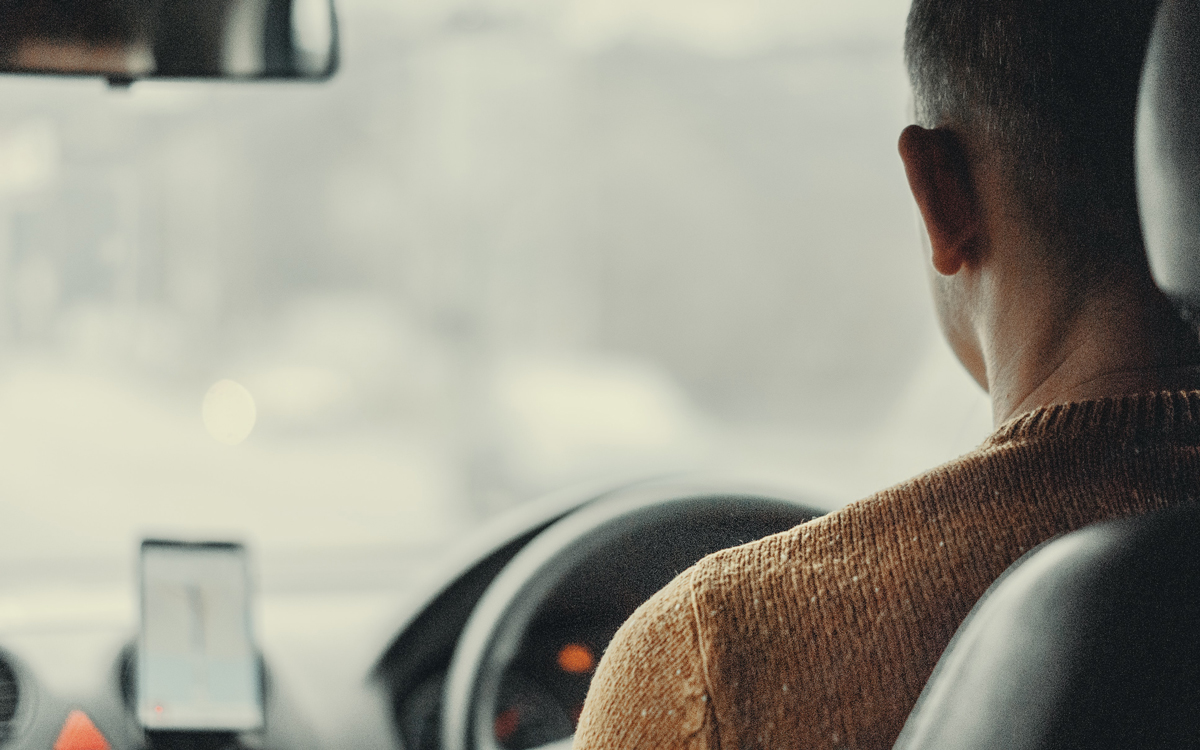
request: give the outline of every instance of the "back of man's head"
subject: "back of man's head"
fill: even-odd
[[[906,53],[918,120],[925,127],[947,126],[963,134],[972,144],[997,156],[1019,207],[1052,252],[1078,270],[1104,273],[1142,254],[1136,203],[1134,159],[1135,112],[1141,66],[1159,0],[913,0],[906,37]]]

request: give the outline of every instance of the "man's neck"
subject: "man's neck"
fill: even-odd
[[[988,381],[995,425],[1043,406],[1155,391],[1200,389],[1200,339],[1193,328],[1181,320],[1167,299],[1150,283],[1148,276],[1143,280],[1115,285],[1075,303],[1051,295],[1041,296],[1045,304],[1037,305],[1037,295],[1013,299],[1005,309],[998,309],[984,333],[988,365]]]

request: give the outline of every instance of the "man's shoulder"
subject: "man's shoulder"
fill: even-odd
[[[1003,430],[975,451],[790,530],[708,556],[682,574],[631,619],[604,658],[634,682],[604,682],[613,701],[627,694],[630,683],[652,687],[631,693],[628,708],[661,703],[720,734],[721,746],[769,745],[778,741],[795,746],[887,746],[894,738],[941,651],[978,597],[1020,555],[1043,541],[1092,522],[1172,505],[1200,496],[1200,441],[1172,433],[1120,430],[1112,418],[1074,430],[1057,412],[1039,417],[1038,429]],[[663,736],[646,734],[648,744],[618,742],[614,746],[669,746]]]
[[[926,588],[930,596],[977,595],[1008,563],[1042,541],[1090,523],[1170,506],[1200,496],[1200,449],[1193,438],[1185,440],[1167,429],[1146,436],[1145,428],[1131,436],[1111,419],[1087,424],[1088,430],[1045,429],[1043,422],[1065,422],[1056,410],[1034,415],[998,432],[971,452],[786,531],[705,557],[687,573],[700,620],[727,607],[755,607],[763,602],[788,599],[801,608],[822,603],[823,593],[849,594],[871,579],[884,582],[877,602],[873,587],[860,592],[869,610],[886,598],[895,606],[904,606],[902,589]]]
[[[939,515],[944,519],[958,503],[953,496],[965,494],[976,495],[985,490],[987,483],[983,469],[994,455],[1004,450],[994,448],[980,448],[927,471],[843,506],[803,524],[758,540],[710,554],[686,573],[689,585],[707,588],[737,588],[752,580],[794,573],[797,565],[815,566],[818,571],[828,563],[861,552],[864,560],[870,560],[868,548],[879,548],[880,536],[904,536],[915,526],[923,526]]]
[[[1016,554],[1020,541],[987,537],[990,554],[979,554],[979,543],[961,533],[959,513],[969,513],[970,495],[991,491],[978,484],[980,460],[987,462],[986,450],[950,462],[792,529],[705,557],[679,580],[691,593],[696,640],[710,679],[714,716],[732,745],[768,726],[774,732],[818,744],[839,736],[854,745],[873,746],[875,732],[892,737],[921,687],[936,656],[978,594]],[[835,723],[822,707],[854,707],[854,722],[842,711]]]
[[[618,631],[607,648],[593,679],[577,730],[575,748],[600,748],[700,750],[709,746],[709,735],[713,729],[709,716],[709,699],[700,644],[697,639],[689,572],[684,572],[635,611]]]

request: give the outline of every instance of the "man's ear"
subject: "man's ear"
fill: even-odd
[[[966,154],[953,134],[943,129],[928,129],[912,124],[902,132],[898,145],[910,188],[918,206],[930,239],[933,266],[939,273],[949,276],[955,274],[972,259],[978,248],[976,242],[981,225],[981,217],[970,178]]]

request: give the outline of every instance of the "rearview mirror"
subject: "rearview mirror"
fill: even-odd
[[[331,0],[0,0],[0,72],[9,73],[105,76],[116,84],[143,78],[322,79],[330,76],[338,65],[336,21]]]

